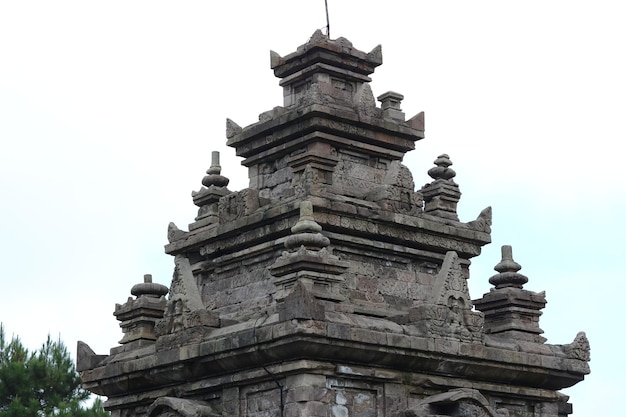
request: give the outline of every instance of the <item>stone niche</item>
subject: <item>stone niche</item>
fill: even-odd
[[[471,416],[564,417],[573,412],[567,397],[558,391],[582,381],[589,372],[589,342],[581,331],[569,345],[547,344],[538,321],[546,302],[545,293],[525,289],[528,278],[520,274],[510,247],[504,247],[502,261],[494,260],[497,274],[489,279],[495,288],[478,300],[470,299],[468,288],[470,262],[491,239],[491,210],[488,206],[474,219],[464,222],[456,214],[461,195],[450,155],[433,156],[434,166],[423,168],[433,181],[416,188],[411,171],[402,164],[403,156],[424,138],[424,113],[407,118],[401,108],[402,94],[389,91],[375,98],[370,84],[375,68],[383,63],[380,45],[366,53],[355,48],[346,38],[330,39],[319,31],[289,56],[271,52],[271,66],[284,92],[284,104],[261,114],[258,122],[243,128],[230,119],[226,121],[226,140],[249,170],[249,189],[230,191],[216,152],[199,189],[191,194],[199,214],[185,229],[169,224],[165,252],[174,258],[174,274],[169,287],[153,283],[150,275],[133,288],[127,301],[114,309],[124,337],[108,354],[97,354],[80,341],[77,363],[85,389],[107,397],[105,407],[116,417],[198,416],[295,417]]]

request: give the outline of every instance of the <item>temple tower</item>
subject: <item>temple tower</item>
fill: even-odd
[[[97,355],[81,341],[77,365],[85,388],[109,398],[105,404],[114,417],[217,416],[263,417],[476,416],[564,417],[572,411],[560,389],[577,384],[588,372],[589,344],[581,332],[570,345],[549,345],[540,334],[539,319],[546,295],[523,289],[526,280],[507,247],[491,281],[496,287],[479,300],[471,300],[468,290],[470,260],[490,241],[491,209],[486,207],[473,221],[461,222],[456,211],[461,195],[449,155],[440,155],[427,170],[433,181],[418,189],[402,159],[424,136],[424,114],[406,118],[401,108],[402,95],[391,91],[374,98],[369,77],[382,62],[381,46],[365,54],[343,38],[332,40],[318,31],[294,53],[284,56],[271,52],[271,66],[283,89],[284,104],[260,115],[258,122],[244,128],[227,119],[226,138],[248,169],[249,187],[240,191],[230,191],[216,152],[199,191],[192,193],[199,214],[185,231],[170,223],[165,251],[175,258],[175,272],[169,289],[151,283],[150,279],[135,287],[127,302],[115,308],[124,336],[108,355]]]

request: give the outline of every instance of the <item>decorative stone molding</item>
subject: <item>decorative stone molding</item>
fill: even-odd
[[[481,211],[477,219],[466,224],[472,229],[478,231],[487,233],[491,233],[492,217],[492,207],[487,207]]]
[[[248,188],[238,192],[231,193],[220,198],[218,205],[218,210],[219,222],[224,223],[234,221],[252,213],[260,207],[259,192],[256,190]]]
[[[296,281],[294,287],[291,291],[285,298],[283,302],[278,305],[279,321],[285,321],[294,319],[317,320],[324,320],[324,308],[322,304],[318,302],[302,281]]]
[[[401,324],[414,325],[424,336],[433,336],[467,341],[482,342],[484,337],[483,329],[484,317],[482,313],[472,311],[472,304],[467,286],[466,279],[462,271],[458,256],[454,251],[447,252],[440,270],[436,278],[429,301],[411,308],[406,316],[393,317],[393,320]]]
[[[176,398],[172,397],[161,397],[153,402],[149,407],[147,411],[147,417],[221,417],[222,413],[217,412],[207,403],[203,401]]]
[[[563,345],[563,350],[568,358],[576,359],[588,362],[591,359],[590,354],[590,345],[589,341],[586,336],[585,332],[579,332],[572,343],[568,345]]]
[[[94,352],[87,344],[81,341],[77,341],[77,349],[76,370],[79,372],[92,369],[98,366],[109,355],[99,355]]]
[[[317,183],[324,184],[332,184],[332,175],[339,160],[336,154],[336,150],[328,144],[320,142],[315,142],[308,145],[307,149],[302,152],[295,153],[289,158],[288,163],[291,168],[294,175],[293,182],[297,183],[302,182],[305,176],[315,176]],[[303,172],[308,169],[311,172]]]
[[[231,119],[227,118],[226,121],[226,137],[229,139],[240,133],[241,133],[242,129],[238,124],[231,120]]]
[[[410,170],[399,161],[392,161],[389,165],[383,184],[366,192],[364,196],[364,200],[377,202],[383,210],[410,215],[417,215],[422,213],[423,209],[423,204],[422,195],[414,191],[414,182]]]
[[[312,85],[317,84],[317,88],[324,94],[337,100],[352,101],[356,91],[364,83],[372,80],[368,77],[382,62],[382,57],[380,45],[368,54],[358,51],[346,38],[330,39],[318,29],[308,41],[292,54],[282,57],[275,52],[271,51],[270,56],[271,67],[277,77],[282,79],[280,83],[284,90],[284,107],[288,107],[299,103],[300,98],[304,96]]]
[[[165,335],[176,334],[192,328],[201,328],[203,329],[219,327],[220,323],[219,317],[216,313],[206,310],[201,298],[188,258],[183,255],[177,255],[175,258],[175,269],[171,287],[170,297],[167,302],[163,318],[156,323],[156,334],[160,338]]]
[[[462,417],[509,417],[509,412],[505,409],[500,409],[494,410],[487,399],[477,390],[466,388],[461,388],[457,389],[453,389],[447,392],[430,396],[420,401],[419,408],[421,411],[411,411],[405,414],[406,417],[412,416],[435,417],[449,416]]]
[[[377,116],[377,112],[380,111],[376,106],[376,102],[371,88],[369,84],[363,84],[358,88],[354,99],[354,103],[356,107],[358,114],[362,117],[373,117]]]
[[[168,226],[167,234],[167,238],[170,243],[183,239],[187,234],[187,233],[181,230],[177,227],[175,223],[171,222],[170,222]]]

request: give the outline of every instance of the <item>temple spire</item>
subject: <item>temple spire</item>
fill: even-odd
[[[435,216],[455,220],[459,220],[457,213],[457,204],[460,200],[461,194],[459,187],[453,179],[457,173],[451,168],[452,162],[447,154],[440,154],[434,162],[435,166],[428,170],[428,174],[434,181],[424,186],[421,190],[424,200],[424,212]]]
[[[528,282],[528,277],[518,273],[522,266],[513,260],[511,245],[503,245],[502,250],[502,259],[494,268],[498,273],[490,278],[489,282],[495,286],[489,293],[484,294],[482,298],[474,301],[475,308],[484,313],[485,317],[484,325],[485,333],[511,339],[542,343],[547,340],[540,335],[544,332],[539,326],[539,319],[546,304],[545,292],[537,293],[524,289],[522,285]]]

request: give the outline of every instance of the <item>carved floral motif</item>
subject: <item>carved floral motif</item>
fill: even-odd
[[[376,102],[370,86],[367,84],[363,84],[358,90],[355,99],[357,107],[357,110],[360,115],[371,117],[375,116],[376,112]]]
[[[245,189],[244,190],[230,194],[220,198],[218,206],[218,213],[220,222],[228,222],[236,220],[256,210],[259,206],[258,190]]]
[[[569,358],[582,360],[585,361],[590,361],[590,345],[585,333],[586,332],[579,332],[572,343],[564,346],[564,350],[566,354]]]

